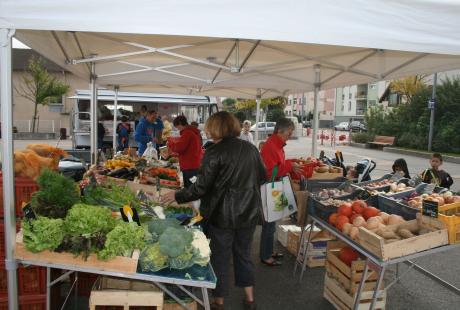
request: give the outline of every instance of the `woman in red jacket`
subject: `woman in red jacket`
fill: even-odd
[[[168,139],[168,147],[170,151],[179,155],[179,162],[184,181],[184,187],[187,187],[192,184],[190,179],[197,175],[201,163],[202,155],[201,137],[200,132],[197,128],[189,125],[185,116],[179,116],[174,119],[173,124],[180,132],[180,138],[172,138]]]
[[[289,162],[285,160],[285,156],[284,147],[287,141],[291,136],[295,128],[294,123],[290,120],[286,118],[282,118],[277,122],[273,133],[267,140],[262,147],[260,153],[266,169],[266,177],[267,181],[271,179],[273,170],[275,166],[278,166],[278,171],[276,177],[278,179],[292,172],[300,173],[301,167],[296,163]],[[260,258],[262,263],[269,266],[280,266],[281,264],[276,258],[282,258],[283,254],[274,252],[274,234],[276,230],[276,222],[267,222],[263,221],[260,245]]]

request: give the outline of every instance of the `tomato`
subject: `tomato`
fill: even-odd
[[[349,217],[351,216],[353,212],[352,205],[349,203],[344,203],[339,206],[338,211],[339,214],[342,215]]]

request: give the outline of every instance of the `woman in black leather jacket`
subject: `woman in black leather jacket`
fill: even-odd
[[[251,257],[251,248],[253,236],[256,226],[260,222],[262,206],[260,188],[265,180],[265,169],[258,151],[255,146],[245,141],[238,139],[241,129],[238,120],[231,114],[227,112],[218,112],[210,117],[206,123],[205,128],[206,132],[216,143],[206,150],[197,178],[196,182],[187,188],[166,194],[163,199],[167,201],[175,200],[179,203],[184,203],[201,199],[200,211],[208,226],[208,236],[211,240],[211,262],[218,278],[216,288],[213,293],[215,300],[212,309],[223,309],[224,297],[228,297],[230,277],[230,259],[232,255],[234,268],[236,285],[244,288],[246,297],[244,304],[246,309],[255,309],[253,292],[254,278],[254,267]]]

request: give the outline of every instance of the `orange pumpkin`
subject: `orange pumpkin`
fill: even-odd
[[[359,253],[352,248],[348,246],[346,246],[340,250],[339,255],[339,259],[349,266],[351,266],[352,262],[358,259],[360,255],[359,254]]]
[[[352,214],[353,213],[352,206],[350,203],[344,203],[340,205],[338,209],[338,213],[347,217],[350,217]]]
[[[339,214],[338,213],[334,213],[330,215],[328,221],[330,225],[335,226],[337,221],[337,218]]]
[[[377,216],[380,211],[374,207],[367,207],[369,208],[365,208],[363,212],[363,216],[366,220],[372,217]]]
[[[339,215],[337,218],[336,224],[336,228],[340,231],[344,230],[343,229],[343,226],[347,223],[349,223],[349,218],[347,216],[343,215]]]

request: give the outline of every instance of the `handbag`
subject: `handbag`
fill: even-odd
[[[273,222],[288,216],[297,211],[297,206],[293,190],[291,184],[289,176],[282,176],[279,181],[275,181],[278,170],[278,166],[275,166],[272,172],[271,181],[262,185],[261,188],[261,195],[263,212],[264,218],[266,222]]]

